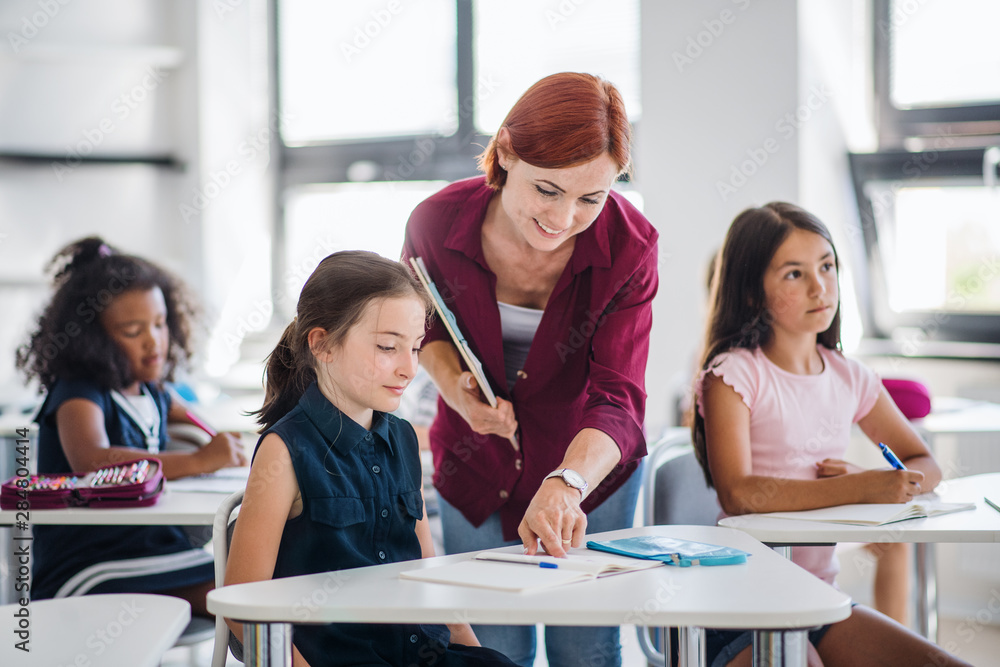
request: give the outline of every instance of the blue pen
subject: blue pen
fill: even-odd
[[[549,562],[546,562],[542,561],[544,562],[539,562],[539,567],[541,568],[552,569],[556,569],[558,568],[558,564]]]
[[[890,448],[881,442],[877,444],[881,450],[883,455],[893,468],[897,470],[908,470]]]

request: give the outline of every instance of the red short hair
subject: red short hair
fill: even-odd
[[[631,130],[621,95],[614,85],[596,76],[584,73],[564,72],[545,77],[530,87],[514,105],[501,125],[501,129],[506,128],[510,137],[510,145],[503,148],[512,152],[516,158],[540,168],[565,168],[589,161],[607,153],[619,168],[619,174],[629,171],[631,159]],[[499,167],[497,133],[478,157],[479,167],[486,175],[487,184],[494,189],[501,189],[508,173]]]

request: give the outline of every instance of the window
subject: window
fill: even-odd
[[[477,87],[475,102],[475,126],[487,135],[498,129],[509,109],[530,85],[549,74],[565,71],[582,71],[597,75],[615,83],[623,96],[630,119],[634,124],[641,115],[639,95],[639,5],[635,2],[593,3],[539,3],[535,0],[507,0],[503,2],[478,2],[474,4],[475,60],[477,73],[483,85]]]
[[[973,137],[1000,133],[1000,52],[996,48],[996,30],[1000,22],[1000,5],[993,0],[876,0],[874,4],[875,17],[874,74],[880,144],[886,147],[899,147],[909,137],[939,135],[942,126],[950,124],[951,134]]]
[[[633,124],[639,117],[639,2],[538,4],[529,0],[497,2],[462,0],[423,0],[418,7],[393,0],[361,0],[349,3],[320,0],[276,0],[274,39],[277,81],[276,113],[281,120],[278,152],[281,210],[276,225],[272,272],[276,286],[293,298],[319,259],[338,249],[369,249],[394,258],[399,256],[405,223],[413,206],[449,182],[478,174],[475,158],[499,126],[507,110],[527,87],[547,74],[570,70],[592,72],[614,82],[621,90]],[[291,297],[275,305],[282,320],[290,316]]]
[[[861,216],[861,233],[866,247],[869,299],[862,306],[862,313],[869,336],[895,338],[904,354],[936,355],[940,342],[983,343],[1000,344],[1000,195],[998,188],[984,185],[982,173],[985,150],[970,149],[913,152],[887,152],[851,156],[851,164]]]
[[[860,214],[866,293],[858,296],[868,338],[891,338],[903,354],[939,356],[1000,356],[1000,226],[1000,190],[995,187],[1000,140],[1000,55],[996,48],[996,26],[1000,24],[1000,5],[991,0],[874,0],[873,76],[880,151],[849,156]]]
[[[293,0],[278,4],[280,103],[283,112],[281,133],[286,145],[295,146],[339,140],[427,134],[450,135],[457,129],[454,101],[457,91],[455,71],[456,9],[454,0],[423,0],[419,5],[381,0],[358,0],[346,3],[323,0]]]

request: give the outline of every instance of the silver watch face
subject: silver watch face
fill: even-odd
[[[586,480],[578,473],[569,469],[564,469],[561,474],[561,476],[567,484],[575,488],[580,489],[586,488],[587,484]]]

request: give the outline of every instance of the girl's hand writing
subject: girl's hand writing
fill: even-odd
[[[816,463],[818,477],[822,478],[839,476],[850,473],[858,473],[865,470],[861,467],[842,460],[828,458]]]
[[[205,472],[211,472],[226,467],[245,466],[247,461],[239,434],[235,433],[219,433],[192,455],[197,457],[205,468]]]
[[[497,398],[498,405],[495,409],[483,401],[479,387],[472,373],[466,371],[457,376],[458,391],[453,394],[457,399],[452,406],[462,417],[476,433],[499,435],[508,439],[513,439],[518,426],[511,403],[501,398]]]
[[[861,485],[862,497],[860,502],[877,503],[903,503],[912,501],[914,497],[922,492],[920,485],[925,476],[922,472],[914,470],[869,470],[857,474],[857,479]]]

